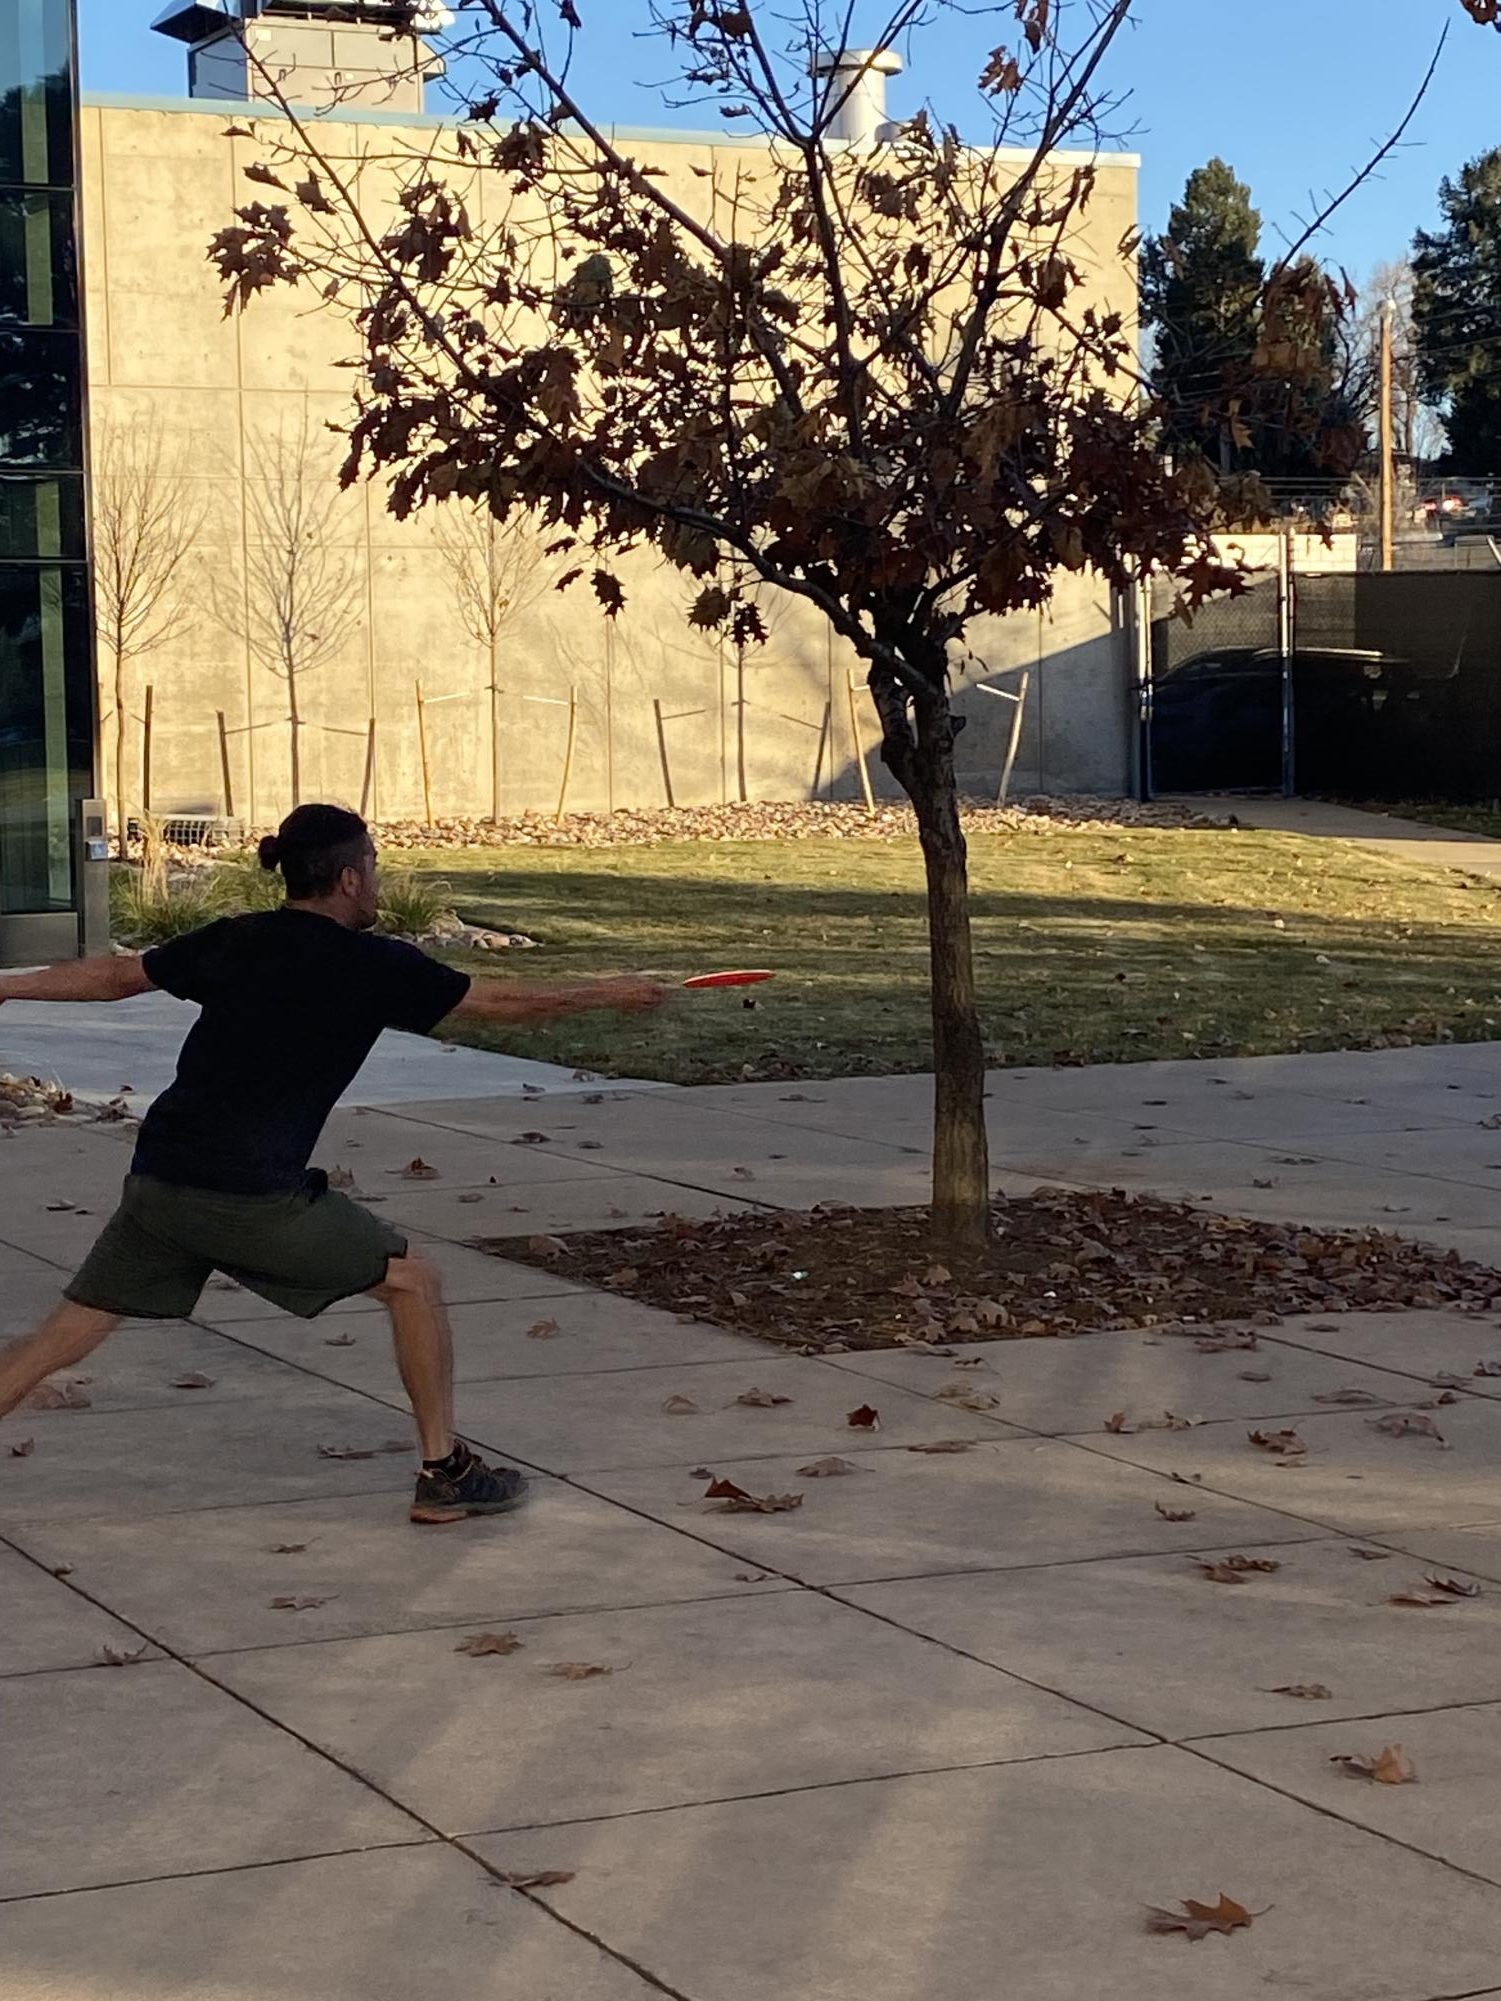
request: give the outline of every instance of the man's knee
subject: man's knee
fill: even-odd
[[[375,1290],[376,1296],[387,1303],[399,1298],[421,1298],[431,1301],[441,1300],[441,1280],[435,1265],[422,1252],[408,1251],[404,1256],[390,1258],[385,1279]]]

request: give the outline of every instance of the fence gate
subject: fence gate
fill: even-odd
[[[1190,625],[1170,616],[1171,586],[1153,587],[1150,652],[1141,689],[1141,761],[1146,797],[1182,792],[1283,791],[1291,786],[1291,664],[1287,645],[1285,589],[1276,571],[1261,574],[1242,595],[1211,601],[1200,608]]]

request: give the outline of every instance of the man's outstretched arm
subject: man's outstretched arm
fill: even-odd
[[[30,973],[0,973],[0,1001],[111,1002],[127,999],[152,990],[152,983],[146,976],[141,958],[131,954],[68,961]]]
[[[665,983],[639,974],[567,984],[531,984],[501,980],[477,980],[449,1018],[504,1024],[534,1024],[584,1012],[610,1010],[626,1014],[651,1011],[663,1005],[675,991]]]

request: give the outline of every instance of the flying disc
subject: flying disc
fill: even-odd
[[[699,990],[740,987],[760,984],[775,978],[775,973],[767,970],[737,970],[711,973],[688,979],[683,984],[686,989]]]

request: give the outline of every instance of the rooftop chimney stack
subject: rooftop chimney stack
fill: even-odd
[[[188,45],[190,96],[240,102],[273,99],[278,92],[293,104],[316,107],[339,105],[412,114],[423,112],[425,79],[440,69],[420,37],[422,31],[436,31],[452,21],[450,10],[438,4],[405,5],[401,0],[173,0],[152,24],[155,30]]]
[[[902,59],[889,49],[845,50],[816,58],[811,71],[817,79],[833,78],[830,100],[835,107],[827,135],[858,150],[871,150],[897,136],[901,128],[887,120],[887,79],[903,71]]]

